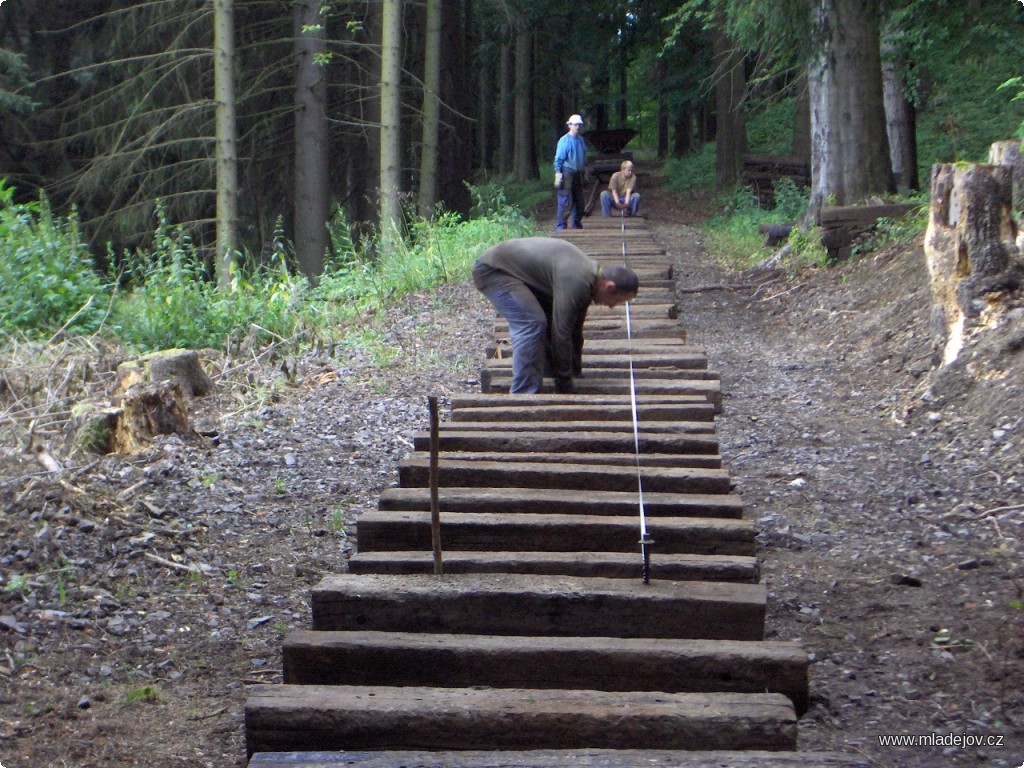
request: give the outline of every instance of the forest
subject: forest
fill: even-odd
[[[309,625],[309,589],[357,550],[357,518],[372,510],[427,419],[423,395],[477,392],[485,345],[493,347],[494,311],[466,277],[478,253],[497,241],[551,230],[553,149],[571,114],[583,115],[583,132],[626,129],[642,178],[646,221],[673,258],[679,326],[727,375],[721,442],[757,538],[771,639],[804,642],[813,659],[810,709],[799,721],[800,749],[842,751],[882,766],[1017,766],[1024,755],[1024,571],[1021,540],[1024,367],[1024,301],[1019,194],[1012,217],[979,209],[976,252],[1017,269],[945,284],[964,321],[938,330],[928,250],[960,256],[948,231],[926,237],[935,180],[986,164],[991,145],[1024,140],[1024,0],[301,0],[0,1],[0,620],[0,761],[10,766],[244,766],[244,715],[247,690],[281,678],[282,635]],[[786,246],[822,250],[817,212],[865,203],[914,208],[844,260],[817,256],[757,270],[770,257],[758,224],[796,221]],[[808,169],[806,185],[778,185],[764,208],[741,175],[750,155],[785,157]],[[142,364],[165,354],[195,362],[216,385],[205,395],[136,378]],[[1006,749],[891,750],[879,733],[1005,736]],[[181,415],[152,436],[119,427],[127,413]],[[962,258],[942,261],[963,279]]]
[[[159,0],[137,3],[8,0],[0,6],[0,172],[12,204],[43,200],[59,216],[72,215],[90,257],[101,270],[125,262],[171,227],[206,259],[209,275],[228,285],[233,263],[265,263],[276,253],[315,281],[345,240],[410,234],[416,221],[472,213],[474,185],[547,181],[552,151],[569,113],[583,114],[587,131],[621,127],[636,131],[630,149],[664,162],[714,152],[714,174],[700,181],[726,191],[736,182],[745,152],[793,155],[811,166],[810,205],[847,204],[875,195],[927,189],[932,163],[983,159],[989,143],[1017,134],[1024,116],[1019,52],[1024,41],[1024,4],[1010,0],[792,0],[762,4],[728,0],[611,0],[560,2],[545,0],[380,0],[375,2],[232,0]]]

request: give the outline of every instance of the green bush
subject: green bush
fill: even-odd
[[[705,230],[709,252],[719,262],[736,269],[744,269],[753,266],[771,255],[771,250],[764,245],[764,237],[758,228],[761,223],[782,223],[798,221],[806,212],[809,201],[808,190],[799,188],[791,179],[783,179],[775,184],[775,206],[770,209],[762,208],[752,189],[745,185],[736,185],[730,198],[725,198],[722,212],[707,223]],[[809,242],[800,241],[798,244],[802,252],[809,250]],[[810,258],[817,259],[819,254],[813,253]]]
[[[270,342],[296,339],[315,332],[330,332],[333,325],[360,314],[373,314],[403,294],[429,289],[439,283],[465,281],[478,254],[501,240],[533,234],[537,226],[506,201],[501,187],[471,188],[478,217],[466,220],[456,214],[440,211],[432,221],[416,220],[405,239],[384,241],[371,233],[357,242],[341,214],[331,221],[332,254],[315,288],[291,267],[294,257],[281,232],[276,233],[274,251],[265,263],[255,264],[235,253],[229,287],[216,284],[209,261],[182,228],[171,225],[159,203],[152,248],[111,257],[110,287],[92,268],[88,247],[80,240],[76,218],[56,219],[45,200],[25,206],[13,203],[13,191],[0,183],[0,240],[5,244],[0,259],[0,332],[9,336],[16,333],[47,339],[66,322],[69,332],[92,333],[101,328],[130,347],[143,351],[167,348],[237,347],[242,341],[257,348]],[[112,299],[102,298],[114,284],[121,287]]]
[[[662,168],[660,183],[663,188],[676,193],[689,192],[715,188],[717,183],[716,172],[716,151],[714,143],[708,143],[683,158],[673,158],[666,160]]]
[[[750,187],[738,184],[732,191],[731,197],[723,198],[723,211],[708,221],[704,228],[709,254],[718,262],[736,269],[744,269],[760,261],[767,253],[763,246],[763,238],[758,229],[759,222],[766,220],[768,212],[760,208],[757,198]]]
[[[828,262],[828,252],[821,241],[821,230],[815,227],[805,230],[795,226],[791,231],[788,240],[790,252],[786,261],[787,266],[798,269],[807,266],[825,266]]]
[[[1020,5],[1016,3],[987,3],[983,14],[969,4],[947,2],[934,5],[911,4],[897,13],[897,20],[906,31],[901,42],[909,48],[908,61],[915,63],[910,72],[915,101],[918,105],[917,136],[920,185],[927,189],[933,165],[937,163],[986,162],[991,143],[1017,136],[1024,122],[1024,100],[1014,100],[1012,86],[1000,87],[1020,74],[1020,52],[1021,48]],[[909,21],[901,21],[901,15],[909,15]]]
[[[774,206],[766,220],[779,223],[796,221],[802,218],[808,210],[810,194],[809,189],[800,187],[791,179],[787,177],[781,179],[774,184]]]
[[[122,274],[130,289],[116,305],[112,324],[119,337],[130,345],[145,350],[180,347],[195,348],[235,345],[245,338],[269,341],[292,337],[309,317],[302,309],[311,292],[304,277],[294,275],[289,271],[285,252],[279,247],[268,265],[246,269],[234,263],[231,286],[223,289],[211,280],[205,260],[184,232],[169,225],[162,209],[158,206],[159,221],[151,252],[125,255]]]
[[[998,88],[1000,91],[1009,89],[1014,92],[1010,100],[1014,102],[1024,101],[1024,77],[1020,76],[1015,76],[1002,83]],[[1024,117],[1013,135],[1017,138],[1024,139]]]
[[[785,98],[773,102],[757,105],[747,113],[746,119],[748,144],[752,153],[774,155],[792,155],[792,142],[795,99]]]
[[[439,212],[432,221],[415,220],[406,239],[385,243],[379,238],[367,238],[361,246],[356,246],[343,216],[334,216],[331,227],[335,255],[320,280],[317,293],[320,298],[336,308],[338,317],[349,317],[383,308],[388,302],[401,295],[431,288],[437,284],[463,281],[467,278],[477,256],[485,249],[502,240],[534,234],[536,226],[506,201],[502,189],[493,186],[475,187],[469,188],[476,202],[473,210],[479,217],[466,220],[452,212]]]
[[[94,269],[88,245],[82,241],[75,213],[63,220],[54,217],[47,199],[25,204],[14,203],[14,189],[0,179],[0,327],[3,336],[19,335],[33,339],[48,339],[66,323],[66,333],[92,334],[101,327],[107,308],[109,288]]]
[[[475,204],[470,212],[470,218],[496,221],[513,220],[519,225],[525,220],[522,211],[530,211],[550,200],[554,191],[547,179],[550,168],[546,165],[541,171],[539,180],[524,183],[516,182],[511,176],[487,179],[477,185],[467,185]]]

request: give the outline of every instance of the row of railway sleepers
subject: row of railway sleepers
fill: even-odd
[[[254,687],[246,706],[246,734],[251,768],[413,767],[486,768],[674,766],[851,768],[865,763],[839,754],[796,752],[796,718],[808,705],[807,655],[797,643],[764,640],[765,589],[759,578],[753,531],[721,459],[713,420],[721,408],[719,380],[671,319],[674,298],[669,261],[638,220],[628,220],[627,258],[641,276],[641,293],[630,309],[631,326],[649,332],[626,344],[625,309],[592,308],[585,327],[584,372],[575,395],[508,396],[507,328],[498,322],[480,394],[456,396],[439,431],[439,492],[444,576],[433,575],[429,474],[429,431],[414,434],[414,453],[399,465],[399,486],[382,492],[377,509],[357,521],[358,552],[350,560],[348,573],[325,576],[312,593],[312,630],[289,633],[283,648],[284,684]],[[622,231],[596,227],[569,236],[603,262],[621,258]],[[649,584],[641,579],[638,473],[652,546]],[[640,430],[634,435],[628,369],[632,356]]]

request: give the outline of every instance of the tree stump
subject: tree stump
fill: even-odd
[[[1024,218],[1024,185],[1024,152],[1022,148],[1024,144],[1019,140],[1014,139],[993,143],[990,147],[989,160],[990,164],[1011,166],[1013,170],[1012,195],[1012,210],[1018,217],[1017,225],[1018,229],[1016,243],[1022,255],[1024,255]]]
[[[181,386],[177,381],[159,381],[137,385],[124,394],[119,403],[120,412],[113,436],[114,450],[121,453],[133,453],[147,446],[154,436],[162,434],[187,434],[190,430],[189,417]]]
[[[1015,240],[1017,232],[1011,209],[1012,170],[1009,166],[936,164],[933,168],[929,222],[924,245],[931,283],[934,364],[948,365],[956,359],[968,334],[976,328],[985,309],[998,304],[1000,294],[1020,287],[1024,274]]]
[[[129,454],[138,452],[148,446],[157,434],[189,434],[191,429],[185,397],[177,380],[137,384],[117,398],[114,405],[105,407],[84,403],[75,407],[76,442],[81,448],[98,454],[116,453]]]
[[[73,430],[75,442],[79,447],[89,452],[102,455],[114,452],[116,448],[115,443],[115,434],[121,410],[114,407],[103,407],[91,402],[77,403],[72,409],[71,429]]]
[[[131,387],[143,382],[177,381],[183,393],[193,397],[203,396],[212,391],[214,385],[212,380],[203,369],[199,361],[198,355],[194,350],[180,349],[170,349],[151,353],[118,365],[118,378],[115,387],[115,394],[127,392]]]
[[[990,146],[989,157],[989,163],[994,165],[1009,166],[1013,168],[1012,195],[1011,205],[1014,212],[1024,211],[1024,153],[1022,153],[1022,141],[1014,139],[994,143]]]

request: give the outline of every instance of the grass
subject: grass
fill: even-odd
[[[709,142],[683,158],[671,158],[665,161],[662,166],[660,181],[662,188],[675,193],[684,193],[716,188],[715,144]]]
[[[0,183],[0,239],[8,246],[0,254],[0,332],[29,339],[51,340],[58,332],[87,332],[115,342],[134,352],[168,348],[265,348],[271,345],[303,345],[332,335],[349,320],[377,314],[403,295],[466,279],[478,253],[503,239],[535,233],[536,226],[506,199],[504,189],[495,182],[473,190],[476,203],[470,219],[442,212],[431,220],[414,220],[405,238],[385,240],[371,236],[357,243],[343,216],[331,217],[332,253],[315,288],[294,267],[294,258],[282,235],[275,239],[273,251],[263,262],[237,253],[229,287],[211,281],[206,260],[185,231],[170,222],[159,205],[152,246],[144,251],[106,255],[113,267],[107,283],[91,269],[94,258],[80,238],[74,217],[55,218],[45,200],[29,205],[14,204],[13,189]],[[529,201],[541,193],[540,183],[513,188],[520,199]]]
[[[788,179],[783,179],[775,188],[775,204],[773,208],[762,207],[753,191],[745,185],[734,186],[731,197],[721,197],[722,212],[707,222],[704,231],[709,255],[720,264],[736,271],[748,269],[771,257],[776,250],[764,245],[764,236],[759,229],[760,224],[778,224],[799,222],[808,207],[808,194]],[[790,233],[787,265],[794,268],[825,263],[826,255],[816,231],[805,231],[795,227]]]

